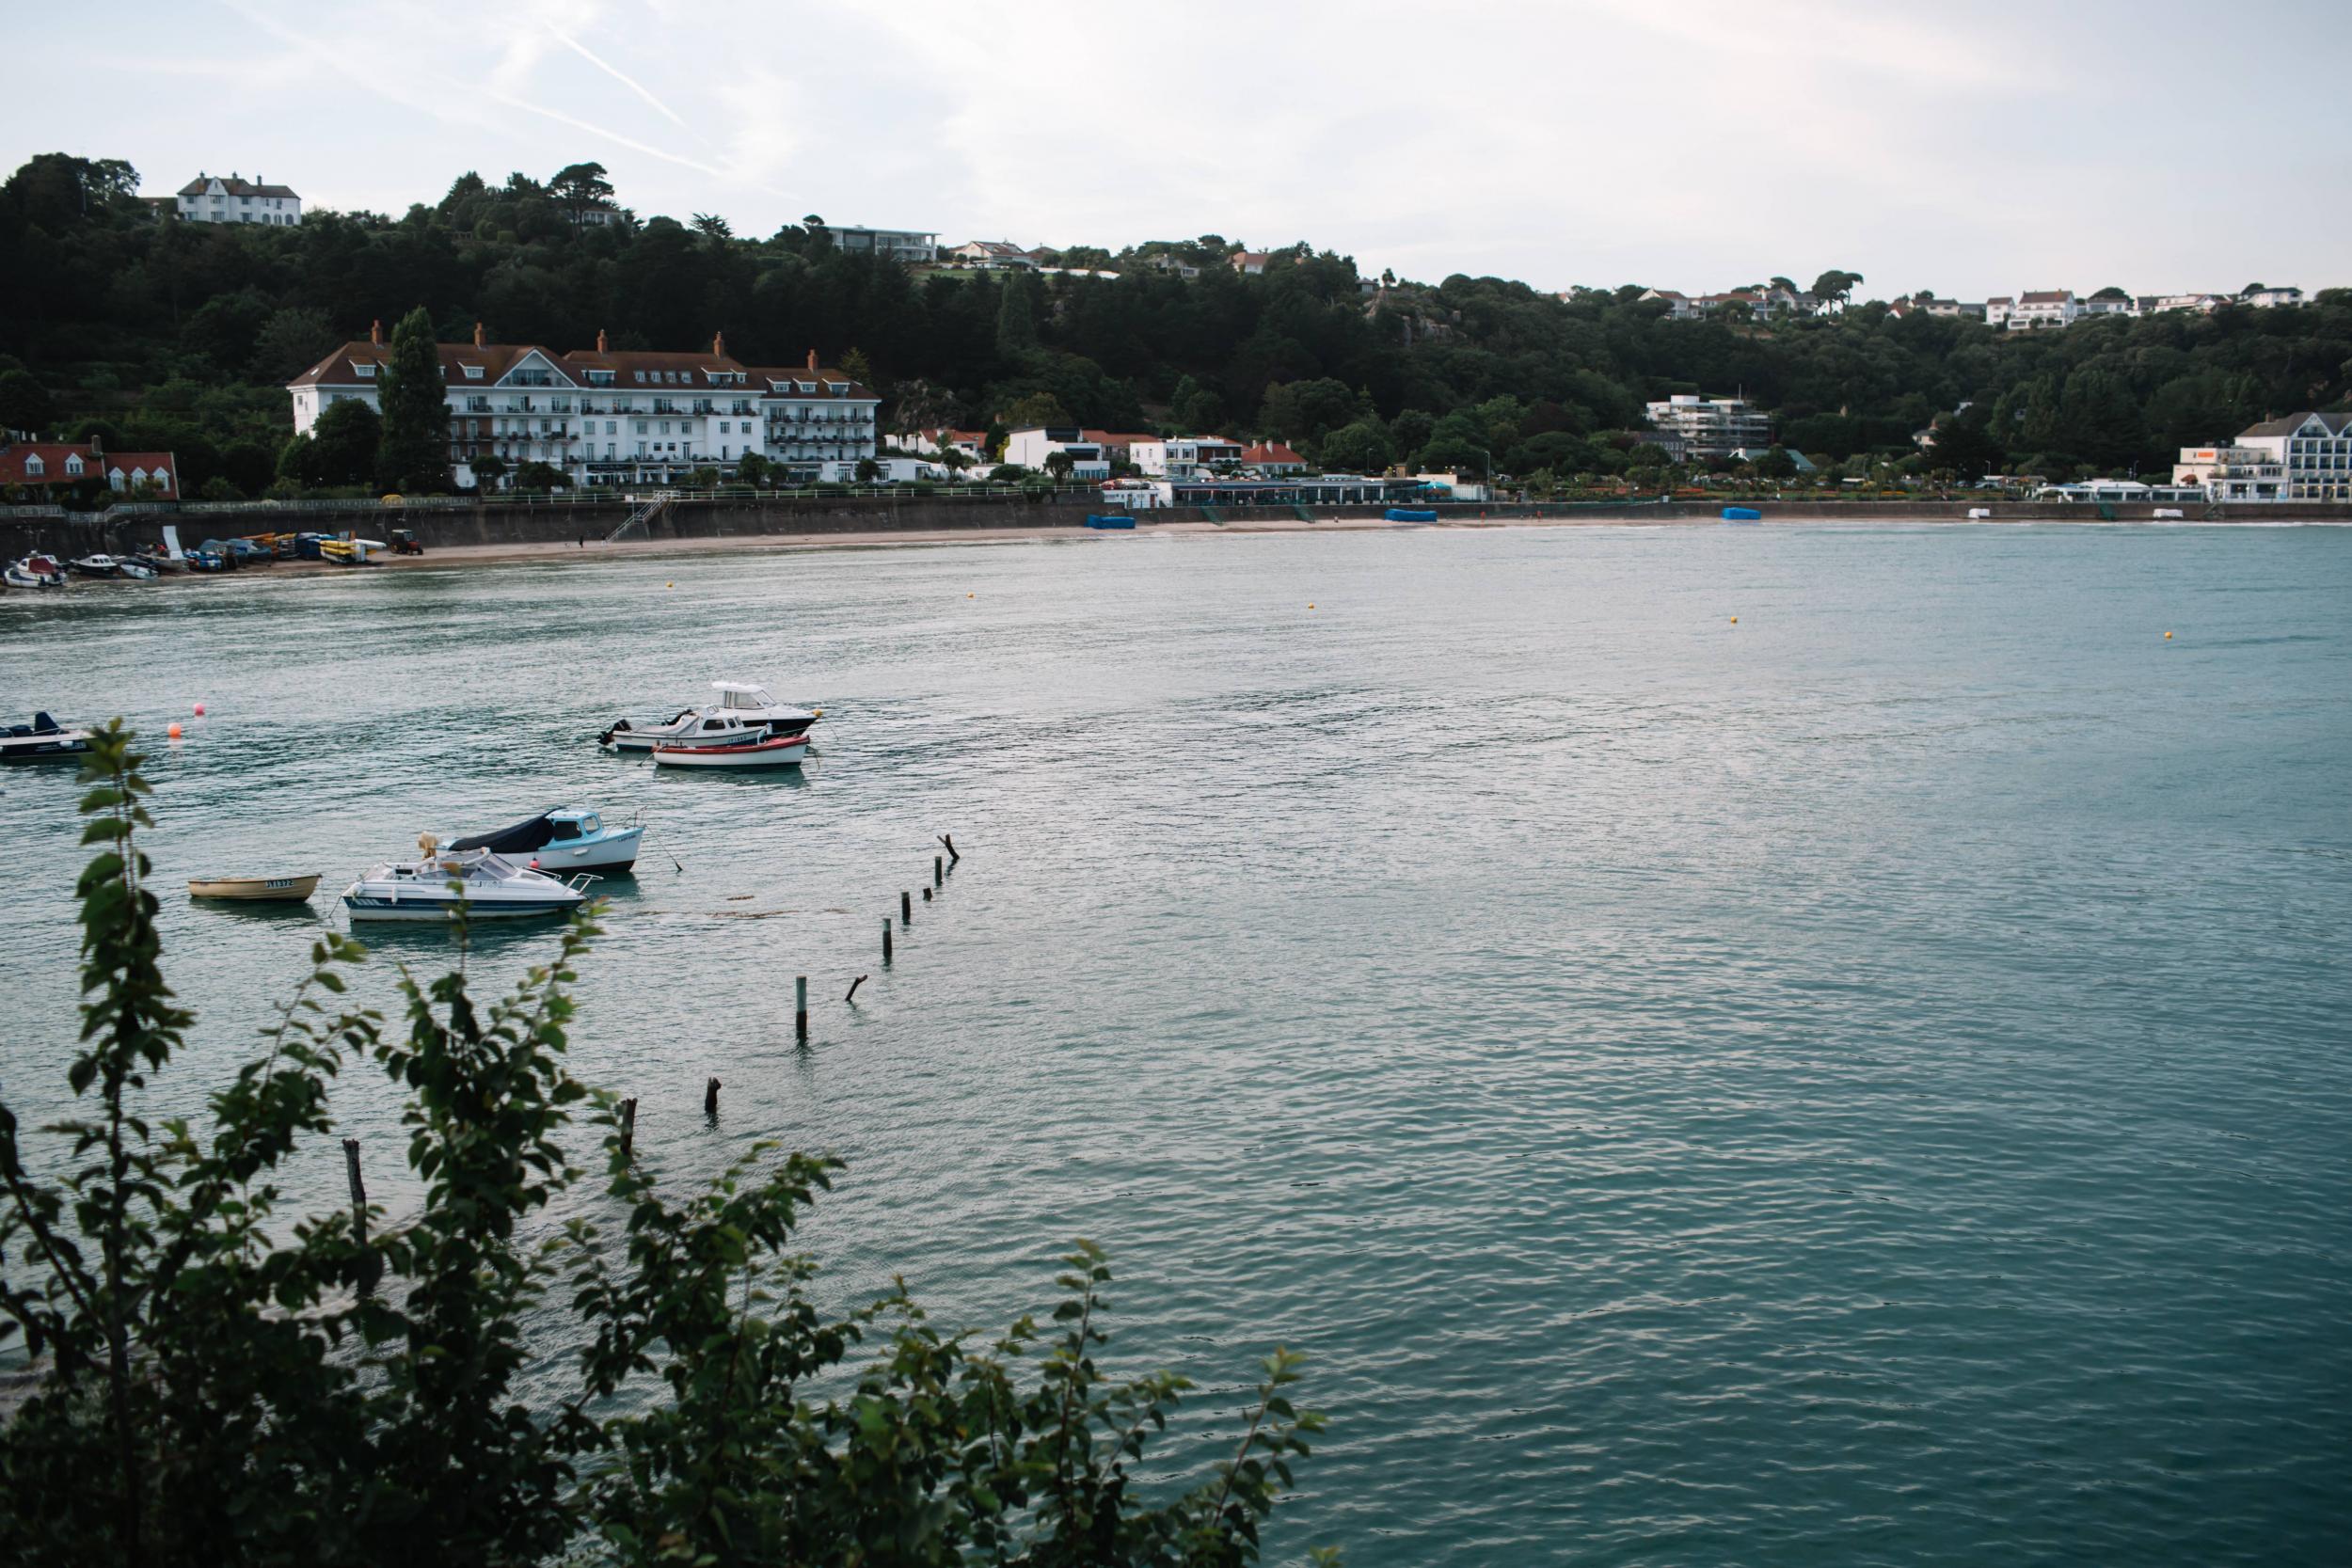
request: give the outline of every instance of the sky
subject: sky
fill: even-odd
[[[1263,249],[1301,240],[1423,281],[1457,272],[1518,278],[1545,290],[1636,282],[1698,293],[1837,268],[1863,274],[1862,298],[1927,290],[1968,300],[2045,287],[2150,293],[2352,284],[2352,17],[2339,0],[2241,0],[2241,4],[1852,0],[1390,0],[1054,4],[1016,0],[115,0],[99,24],[70,7],[12,7],[8,91],[0,97],[0,170],[44,150],[130,160],[149,195],[170,193],[200,170],[266,176],[315,205],[398,214],[473,169],[491,181],[596,160],[639,216],[715,213],[755,236],[803,217],[1039,245],[1121,245],[1214,232]]]

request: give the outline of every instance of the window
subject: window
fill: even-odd
[[[476,380],[484,379],[485,373],[485,367],[469,364],[463,367],[464,372],[467,378]]]
[[[633,372],[635,381],[640,384],[645,383],[645,373],[642,371]]]
[[[360,378],[373,378],[376,367],[373,363],[354,361],[354,371]]]
[[[44,475],[45,471],[45,462],[37,454],[29,454],[25,462],[24,470],[28,477]]]
[[[647,433],[647,420],[638,419],[635,422],[635,434],[642,436]],[[643,449],[641,442],[641,453]]]
[[[84,470],[84,465],[79,453],[71,453],[67,458],[65,467],[67,474],[71,476],[79,476]]]

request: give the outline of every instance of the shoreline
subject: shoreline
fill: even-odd
[[[1216,523],[1186,519],[1154,524],[1139,516],[1133,531],[1062,525],[940,530],[882,530],[668,537],[579,543],[546,541],[429,546],[422,556],[381,556],[368,565],[409,570],[453,565],[503,565],[571,560],[592,561],[841,549],[874,549],[965,544],[997,545],[1121,538],[1163,534],[1189,537],[1273,534],[1623,528],[1724,528],[1724,519],[1706,515],[1445,518],[1433,522],[1392,522],[1377,515],[1316,519],[1264,517]],[[2011,528],[2056,524],[2130,528],[2172,527],[2245,528],[2249,523],[2111,522],[2094,517],[2042,516],[1991,519],[1789,515],[1740,526],[1964,526]],[[324,561],[279,562],[271,569],[305,575],[352,569]],[[2290,519],[2274,526],[2344,527],[2332,519]]]
[[[1063,523],[942,529],[880,529],[665,536],[612,541],[599,538],[428,546],[421,556],[382,555],[368,562],[368,569],[416,569],[846,549],[880,549],[966,544],[993,545],[1126,538],[1152,535],[1208,537],[1225,535],[1622,528],[1714,529],[1731,526],[1716,515],[1635,515],[1555,516],[1443,517],[1436,521],[1394,522],[1378,515],[1317,518],[1265,516],[1214,522],[1186,518],[1152,523],[1145,514],[1135,530],[1101,530]],[[2113,520],[2058,515],[1972,520],[1961,517],[1865,517],[1827,515],[1793,515],[1743,523],[1741,527],[1841,526],[2010,528],[2058,525],[2124,528],[2352,527],[2352,519],[2296,518],[2268,523],[2234,518],[2227,522]],[[351,567],[319,559],[271,562],[273,574],[301,576],[347,572]],[[159,580],[196,579],[193,573],[171,573]],[[108,580],[75,578],[74,586]]]

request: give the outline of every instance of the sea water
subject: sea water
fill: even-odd
[[[124,585],[0,597],[0,692],[76,721],[123,714],[148,737],[167,972],[199,1023],[155,1089],[159,1109],[191,1110],[248,1053],[344,882],[431,832],[479,832],[563,802],[651,824],[580,981],[575,1070],[639,1101],[638,1146],[669,1180],[697,1181],[764,1137],[849,1162],[803,1232],[840,1302],[906,1280],[940,1322],[992,1328],[1051,1302],[1054,1257],[1079,1235],[1112,1252],[1114,1368],[1180,1367],[1204,1385],[1170,1460],[1204,1458],[1271,1345],[1310,1353],[1305,1397],[1332,1425],[1273,1530],[1275,1561],[1328,1542],[1355,1563],[2341,1562],[2352,1535],[2352,532],[2331,529],[1820,526],[1287,533],[611,560]],[[75,1030],[75,784],[62,768],[0,773],[1,1090],[28,1123],[58,1113]],[[597,728],[676,711],[722,677],[823,708],[816,759],[800,774],[675,773],[597,753]],[[335,1104],[393,1215],[415,1205],[393,1095],[355,1066]],[[325,873],[310,911],[190,905],[183,878]],[[396,963],[437,971],[446,936],[383,935],[355,994],[391,1010]],[[487,935],[472,959],[484,988],[546,956],[547,931]],[[963,858],[882,964],[879,928],[930,877],[945,832]],[[342,1203],[341,1150],[323,1141],[291,1173],[307,1204]],[[814,1038],[793,1044],[793,979],[806,974]],[[533,1376],[566,1387],[560,1344]]]

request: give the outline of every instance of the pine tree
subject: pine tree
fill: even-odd
[[[1030,292],[1034,285],[1031,275],[1015,274],[1007,277],[1003,290],[996,324],[996,344],[999,354],[1009,359],[1037,347],[1038,341],[1034,302]]]
[[[416,308],[398,324],[391,340],[389,359],[382,373],[381,401],[383,429],[378,478],[387,487],[405,492],[438,492],[449,488],[447,457],[448,416],[443,377],[433,325],[423,307]]]

